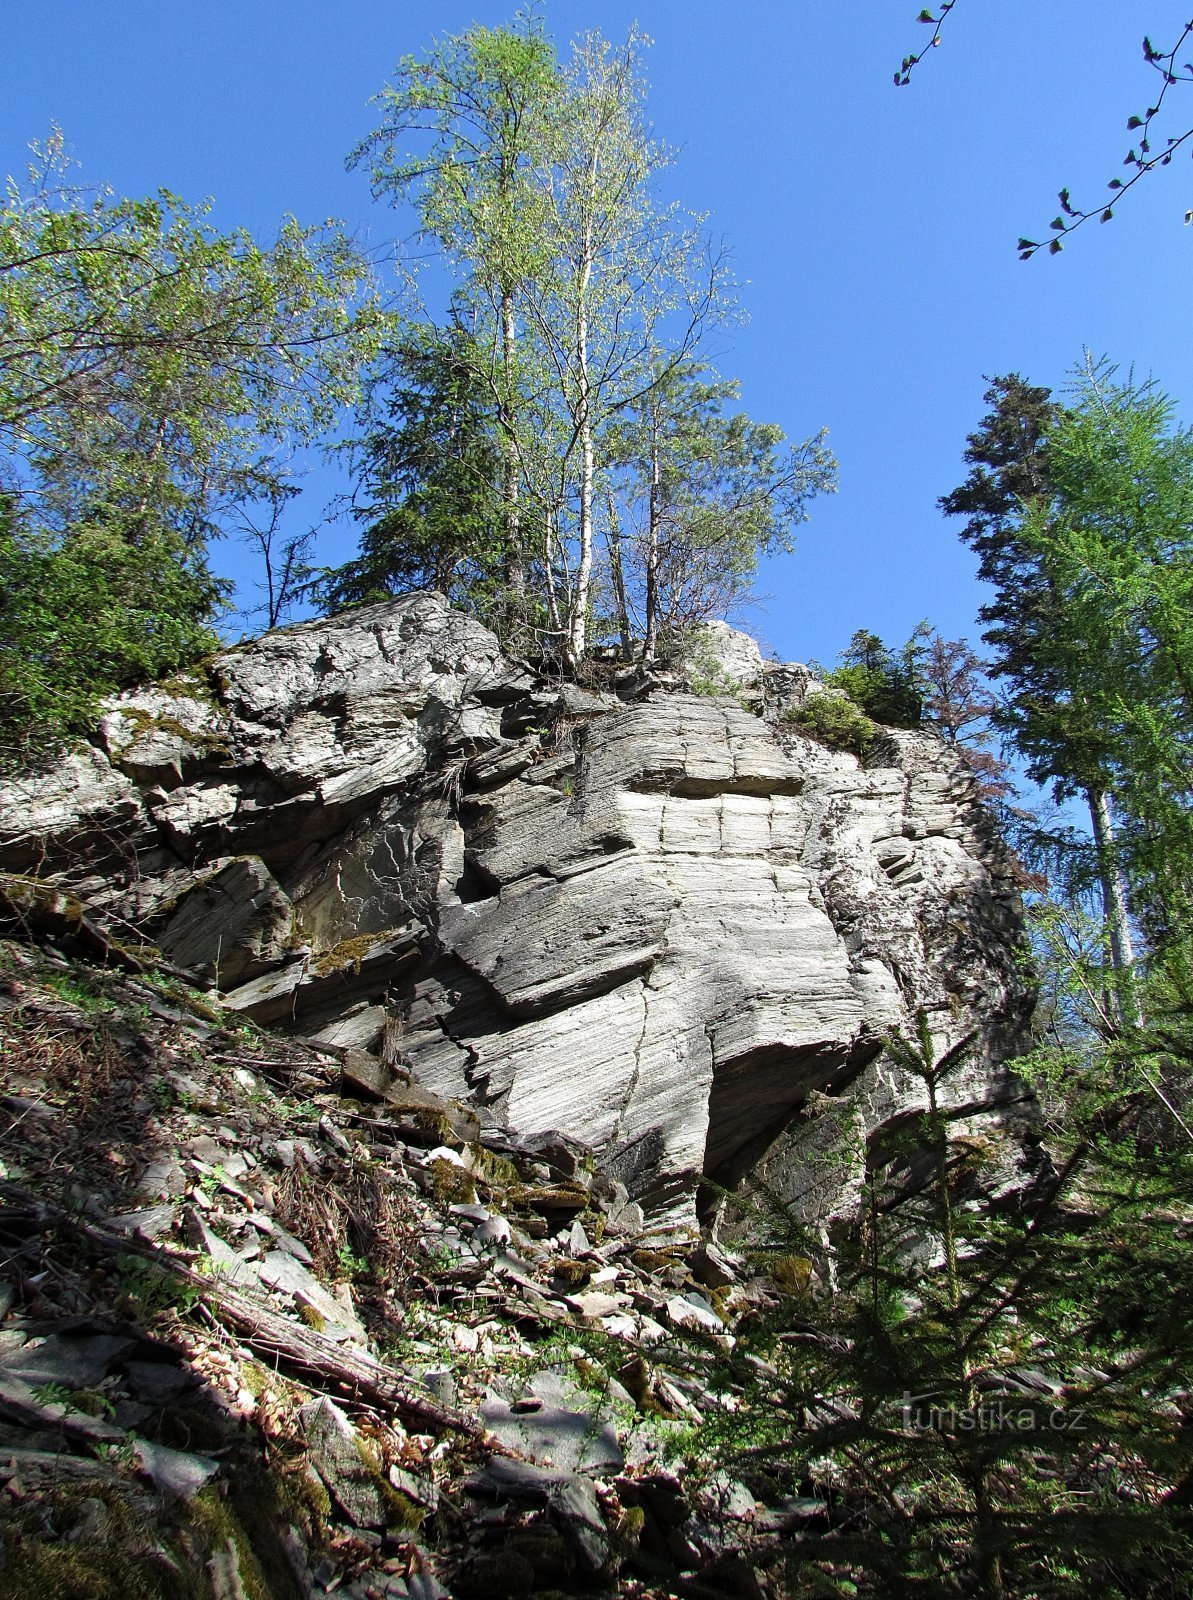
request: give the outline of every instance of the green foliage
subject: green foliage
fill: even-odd
[[[524,296],[529,279],[548,270],[547,216],[551,198],[540,178],[547,165],[548,129],[562,85],[555,51],[534,14],[520,13],[511,28],[476,28],[437,43],[426,59],[402,58],[394,80],[378,95],[381,123],[349,159],[368,166],[375,195],[413,205],[418,216],[420,243],[437,247],[454,278],[453,322],[468,335],[456,347],[471,363],[470,385],[490,409],[493,445],[501,461],[500,519],[481,539],[485,551],[499,540],[506,619],[514,636],[521,636],[527,561],[537,544],[521,503],[535,481],[542,437],[549,433],[539,399],[547,379],[534,350]]]
[[[863,757],[878,731],[873,721],[846,693],[810,693],[801,705],[791,710],[787,720],[801,731],[833,749],[850,751]]]
[[[999,379],[988,392],[996,407],[971,438],[967,457],[975,465],[965,485],[941,502],[946,512],[969,515],[964,536],[980,551],[982,576],[995,585],[995,600],[981,612],[995,656],[990,672],[1007,686],[994,718],[1024,758],[1029,777],[1050,785],[1060,799],[1084,793],[1090,807],[1094,842],[1053,839],[1073,891],[1100,886],[1114,967],[1131,964],[1130,909],[1151,941],[1153,964],[1164,946],[1187,937],[1193,881],[1193,829],[1190,801],[1193,748],[1193,557],[1189,512],[1193,499],[1193,434],[1174,426],[1173,405],[1155,386],[1118,381],[1113,368],[1086,360],[1063,407],[1017,378]]]
[[[1048,442],[1051,501],[1033,506],[1022,531],[1061,606],[1046,639],[1038,641],[1038,654],[1060,689],[1049,707],[1019,693],[1011,708],[1016,741],[1029,759],[1029,771],[1064,788],[1094,772],[1096,783],[1110,792],[1121,824],[1119,845],[1141,914],[1147,918],[1154,941],[1176,935],[1193,909],[1193,482],[1193,431],[1174,427],[1174,404],[1153,386],[1118,382],[1112,367],[1086,366]],[[1074,770],[1069,760],[1072,727],[1080,728],[1086,768]]]
[[[915,1035],[887,1041],[890,1064],[922,1106],[860,1155],[861,1228],[835,1233],[828,1248],[819,1230],[775,1207],[770,1216],[777,1248],[815,1261],[820,1291],[799,1280],[774,1318],[744,1329],[729,1364],[746,1390],[717,1445],[731,1470],[821,1502],[820,1532],[795,1542],[786,1578],[791,1595],[954,1595],[1177,1599],[1193,1552],[1188,1486],[1193,1468],[1184,1379],[1193,1348],[1182,1306],[1193,1263],[1172,1209],[1187,1213],[1193,1145],[1174,1145],[1142,1080],[1127,1088],[1110,1073],[1067,1087],[1052,1156],[1010,1203],[995,1200],[1004,1153],[995,1140],[967,1128],[964,1087],[951,1085],[974,1044],[972,1037],[941,1046],[921,1012]]]
[[[213,649],[218,641],[208,625],[224,588],[199,559],[166,532],[132,543],[111,527],[79,525],[65,539],[11,530],[0,534],[0,730],[0,761],[34,758],[49,736],[82,732],[93,720],[98,698],[174,671]]]
[[[842,666],[824,675],[825,682],[842,690],[875,721],[889,726],[918,727],[923,720],[923,700],[918,686],[913,648],[909,646],[898,656],[886,647],[878,636],[867,630],[857,630],[841,656]]]
[[[763,552],[787,548],[807,498],[831,484],[833,465],[820,437],[787,454],[779,431],[724,412],[733,387],[702,377],[698,349],[710,331],[734,316],[734,292],[724,255],[709,245],[699,220],[662,201],[656,187],[670,159],[645,120],[644,37],[634,28],[620,48],[593,33],[575,41],[570,61],[561,63],[537,16],[521,12],[509,29],[479,28],[438,42],[424,59],[405,58],[379,99],[382,121],[351,158],[368,166],[376,194],[415,206],[421,243],[434,245],[453,275],[450,327],[430,333],[417,363],[398,351],[387,426],[370,434],[362,458],[369,525],[360,559],[328,577],[321,594],[333,606],[426,581],[459,596],[521,648],[531,635],[573,666],[613,624],[628,658],[636,622],[653,656],[661,625],[678,632],[740,599]],[[614,605],[601,593],[599,538],[604,531]]]
[[[9,748],[26,749],[82,727],[92,715],[96,696],[175,669],[210,647],[208,630],[224,589],[208,570],[206,550],[231,507],[276,491],[278,475],[270,453],[318,438],[357,391],[360,370],[374,353],[383,327],[365,261],[337,228],[305,229],[289,218],[269,248],[240,231],[220,234],[207,222],[207,207],[190,207],[165,191],[142,201],[72,188],[60,134],[36,150],[26,187],[9,182],[0,211],[0,465],[9,493],[0,516],[4,579],[0,597],[0,641],[5,663],[0,689],[0,735]]]
[[[491,623],[500,619],[506,557],[500,494],[501,457],[495,431],[495,411],[478,374],[481,356],[470,337],[457,327],[440,330],[429,325],[414,330],[387,355],[383,410],[355,449],[359,476],[356,516],[366,524],[358,557],[318,578],[312,590],[325,612],[421,589],[434,589]]]
[[[831,747],[864,754],[878,730],[878,726],[919,727],[924,719],[923,686],[919,671],[919,632],[899,653],[889,650],[880,638],[868,630],[857,630],[840,658],[842,666],[828,670],[816,666],[818,677],[833,693],[809,695],[802,705],[789,713],[787,719]]]
[[[835,489],[835,464],[822,434],[788,449],[782,430],[725,408],[739,396],[739,386],[690,361],[662,372],[646,392],[625,409],[609,432],[609,544],[614,527],[630,530],[618,543],[619,599],[625,610],[622,631],[628,638],[636,624],[649,657],[713,615],[725,615],[747,598],[761,557],[792,551],[795,527],[807,518],[807,505],[816,494]]]
[[[87,980],[81,972],[74,971],[63,973],[50,972],[45,978],[45,986],[67,1002],[86,1012],[101,1013],[112,1009],[113,1003],[101,990]]]
[[[995,597],[983,614],[1005,695],[991,707],[964,652],[941,646],[933,663],[916,656],[932,719],[948,738],[989,717],[1011,736],[1035,778],[1090,799],[1095,841],[1040,824],[1060,892],[1036,903],[1034,944],[1046,1034],[1018,1067],[1035,1089],[1047,1158],[1010,1206],[999,1200],[998,1151],[965,1134],[942,1095],[956,1057],[937,1053],[923,1017],[918,1041],[890,1041],[892,1062],[924,1084],[927,1109],[896,1141],[868,1149],[863,1182],[867,1222],[859,1240],[836,1241],[833,1307],[794,1365],[793,1406],[834,1465],[828,1493],[866,1493],[871,1527],[840,1537],[841,1559],[858,1561],[881,1594],[911,1584],[924,1594],[951,1593],[955,1571],[971,1592],[991,1596],[1177,1596],[1193,1549],[1187,1379],[1193,1348],[1182,1306],[1193,1274],[1188,1232],[1193,1210],[1193,964],[1190,960],[1190,744],[1193,446],[1164,396],[1087,362],[1063,407],[1016,377],[994,380],[991,411],[969,443],[970,478],[942,504],[966,524]],[[891,1426],[901,1393],[932,1395],[926,1426]],[[828,1433],[816,1413],[818,1395],[850,1409],[831,1411]],[[1132,961],[1127,895],[1145,955]],[[1101,889],[1101,914],[1089,911],[1080,890]],[[839,1571],[836,1553],[807,1587]]]
[[[164,1311],[189,1311],[199,1302],[201,1295],[196,1287],[173,1278],[169,1271],[146,1258],[125,1255],[118,1258],[116,1277],[121,1293],[128,1301],[137,1317],[150,1318]]]
[[[1099,781],[1099,763],[1088,720],[1061,709],[1069,700],[1054,636],[1064,622],[1064,597],[1036,539],[1026,532],[1026,521],[1036,508],[1046,515],[1053,502],[1049,440],[1062,412],[1048,392],[1014,375],[994,379],[985,396],[993,408],[968,440],[965,458],[972,466],[965,483],[939,501],[946,515],[967,517],[962,537],[979,554],[979,576],[994,588],[994,598],[978,612],[986,627],[982,637],[994,652],[990,675],[1009,684],[1009,706],[998,715],[999,723],[1029,759],[1029,775],[1041,782],[1053,777],[1066,792]]]
[[[684,652],[683,658],[687,688],[692,694],[707,698],[730,696],[736,697],[741,686],[725,672],[718,655],[709,642],[697,636]]]
[[[96,502],[164,522],[189,541],[202,536],[217,500],[260,468],[261,442],[315,438],[355,394],[360,361],[372,352],[383,322],[373,306],[368,268],[344,235],[332,228],[304,229],[288,218],[271,247],[261,247],[243,231],[220,235],[206,222],[208,207],[190,207],[167,191],[142,201],[71,189],[59,135],[37,153],[26,190],[10,182],[0,219],[0,448],[23,484],[52,506],[61,527]]]
[[[65,1600],[211,1600],[212,1590],[205,1564],[194,1562],[194,1539],[179,1536],[178,1518],[148,1517],[144,1505],[120,1483],[89,1479],[73,1484],[64,1476],[47,1490],[13,1503],[3,1514],[5,1600],[45,1600],[51,1596]],[[192,1558],[188,1561],[177,1559],[184,1549]]]

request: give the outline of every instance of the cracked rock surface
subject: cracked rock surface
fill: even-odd
[[[940,1051],[973,1034],[965,1066],[948,1080],[947,1104],[959,1127],[1014,1134],[1021,1094],[999,1065],[1022,1045],[1031,1000],[1017,971],[1021,918],[1009,862],[960,764],[931,732],[885,730],[865,761],[818,745],[782,720],[809,688],[806,668],[758,666],[729,628],[713,633],[743,697],[708,698],[640,680],[616,691],[550,682],[504,659],[492,634],[425,593],[278,631],[216,659],[208,673],[112,701],[94,743],[45,774],[0,785],[0,869],[45,879],[78,895],[116,940],[151,941],[253,1018],[408,1071],[443,1099],[470,1101],[486,1123],[521,1137],[558,1130],[593,1147],[601,1166],[651,1212],[691,1218],[704,1177],[728,1188],[757,1169],[810,1218],[825,1222],[848,1205],[860,1179],[856,1151],[924,1105],[924,1087],[883,1053],[883,1038],[925,1013]]]

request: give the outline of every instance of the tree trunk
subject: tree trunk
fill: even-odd
[[[555,510],[549,507],[544,513],[544,575],[548,620],[552,634],[557,642],[562,643],[564,633],[559,610],[555,581],[554,562],[554,549],[556,518]]]
[[[610,491],[607,499],[610,563],[617,605],[622,657],[624,661],[632,661],[633,647],[626,595],[621,548],[620,527],[614,494]]]
[[[595,470],[592,406],[593,402],[589,364],[588,298],[595,257],[592,217],[599,160],[598,148],[594,146],[588,165],[586,180],[586,215],[576,289],[576,330],[577,402],[574,414],[581,451],[579,522],[579,557],[570,633],[570,657],[573,668],[582,660],[586,650],[590,584],[593,555],[593,501]]]
[[[1138,1025],[1141,1020],[1132,985],[1133,953],[1125,879],[1115,856],[1115,836],[1109,800],[1105,790],[1091,789],[1086,792],[1096,850],[1102,891],[1103,913],[1112,970],[1117,978],[1116,1008],[1121,1021],[1128,1026]]]
[[[646,626],[643,656],[645,662],[654,661],[657,648],[659,613],[658,577],[659,557],[659,538],[662,506],[659,437],[657,414],[652,407],[651,473],[648,501],[648,527],[645,594]]]
[[[582,289],[577,325],[577,347],[579,384],[578,405],[578,430],[581,449],[581,464],[578,530],[579,552],[570,634],[570,652],[573,665],[579,664],[585,654],[593,548],[593,498],[595,471],[595,456],[590,405],[591,400],[588,361],[588,329]],[[584,275],[586,283],[588,270],[586,266]]]
[[[506,609],[509,643],[515,648],[521,648],[525,616],[526,577],[522,546],[519,469],[516,435],[516,414],[514,368],[516,333],[512,292],[503,288],[501,299],[502,377],[503,392],[499,420],[502,434],[503,468],[504,567],[503,577],[508,591]]]

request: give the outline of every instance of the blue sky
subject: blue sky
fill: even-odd
[[[558,44],[593,26],[618,41],[635,20],[652,36],[650,110],[657,135],[679,150],[669,187],[732,246],[749,317],[721,361],[752,415],[801,438],[826,424],[842,469],[840,493],[816,504],[795,552],[761,574],[767,604],[747,621],[782,658],[831,660],[860,625],[900,643],[925,615],[949,635],[973,634],[980,596],[971,558],[934,505],[962,477],[964,437],[982,415],[983,375],[1017,370],[1033,381],[1059,385],[1085,345],[1155,379],[1185,407],[1193,342],[1189,311],[1193,166],[1186,157],[1139,187],[1110,226],[1083,229],[1056,259],[1016,260],[1015,237],[1045,233],[1062,183],[1094,205],[1123,160],[1127,114],[1144,110],[1156,81],[1141,64],[1140,38],[1176,39],[1188,0],[960,0],[945,38],[905,90],[891,84],[900,57],[926,40],[915,0],[637,0],[550,0],[542,9]],[[424,51],[433,37],[509,20],[514,5],[454,0],[174,0],[56,0],[54,7],[10,7],[0,65],[0,169],[19,173],[28,141],[60,123],[88,178],[134,195],[166,186],[190,199],[214,198],[217,222],[268,233],[285,211],[309,222],[336,215],[379,247],[402,230],[399,218],[371,202],[362,176],[344,172],[344,154],[373,124],[368,103],[403,53]],[[328,473],[313,472],[303,512],[315,521],[334,484]],[[353,535],[346,525],[324,535],[319,557],[328,563],[350,554]],[[226,571],[244,567],[227,544],[214,553]],[[1193,89],[1176,108],[1193,118]]]

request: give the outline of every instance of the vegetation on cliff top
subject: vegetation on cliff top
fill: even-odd
[[[640,34],[617,47],[591,34],[563,62],[538,21],[524,15],[509,29],[475,28],[401,64],[356,155],[381,198],[409,203],[452,283],[445,315],[383,312],[370,265],[341,230],[286,223],[267,247],[166,193],[138,201],[77,189],[53,140],[0,207],[0,734],[6,762],[32,761],[54,738],[86,730],[100,696],[187,666],[212,647],[224,589],[210,557],[212,540],[288,496],[285,456],[293,442],[330,439],[352,411],[362,549],[348,564],[316,573],[262,536],[274,622],[303,579],[326,611],[433,583],[497,629],[512,649],[577,670],[596,641],[646,662],[699,621],[742,600],[763,554],[789,548],[795,527],[836,470],[821,434],[795,446],[737,409],[738,390],[709,365],[712,342],[738,315],[729,261],[661,190],[669,159],[647,126]],[[1161,391],[1087,361],[1062,399],[1014,374],[994,378],[967,453],[970,476],[944,499],[991,585],[984,666],[968,643],[921,630],[900,650],[861,629],[799,720],[826,742],[866,752],[878,724],[933,727],[963,755],[1036,874],[1037,969],[1048,1006],[1038,1046],[1019,1066],[1042,1107],[1040,1185],[1028,1196],[993,1189],[996,1156],[945,1126],[933,1096],[956,1059],[937,1059],[930,1029],[886,1047],[923,1081],[928,1110],[909,1123],[907,1148],[867,1150],[862,1224],[847,1241],[784,1240],[781,1308],[743,1329],[732,1424],[747,1437],[749,1464],[800,1499],[815,1489],[832,1542],[796,1551],[787,1593],[1175,1596],[1190,1558],[1193,1174],[1193,438]],[[1045,1395],[1064,1423],[1045,1447],[1012,1428],[979,1425],[985,1403],[1021,1392]],[[1014,762],[1063,803],[1082,798],[1090,828],[1011,810]],[[742,1448],[711,1424],[692,1443],[745,1471]],[[107,1071],[104,1049],[69,1056],[79,1071]],[[1141,148],[1129,156],[1133,182],[1161,159]],[[1086,217],[1064,200],[1054,242]],[[1150,45],[1166,91],[1182,79]],[[817,1297],[814,1262],[836,1288]]]

